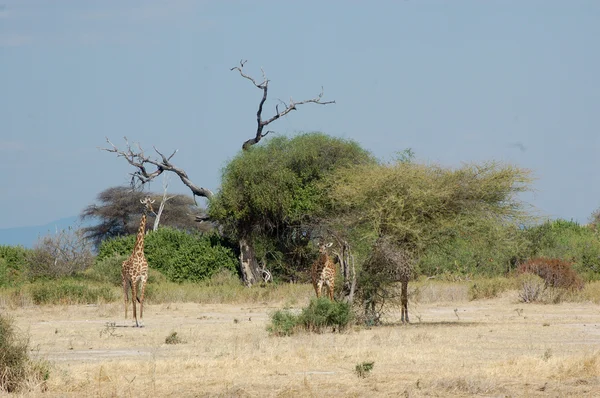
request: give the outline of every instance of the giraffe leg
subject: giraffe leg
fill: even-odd
[[[136,309],[137,289],[137,282],[132,282],[132,294],[133,312],[133,316],[135,320],[136,326],[136,327],[140,327],[139,326]]]
[[[143,308],[144,298],[146,283],[146,279],[144,278],[143,277],[140,283],[141,285],[140,299],[139,297],[140,309],[140,325],[143,326]]]
[[[316,294],[318,298],[319,295],[319,292],[317,283],[315,282],[313,282],[313,286]]]
[[[331,301],[334,301],[334,288],[332,283],[327,282],[326,284],[328,289],[328,296]]]
[[[128,308],[129,296],[128,294],[129,290],[129,284],[127,280],[128,279],[123,278],[123,283],[124,299],[125,315],[125,319],[127,319]]]
[[[408,301],[407,292],[408,281],[402,281],[401,300],[401,319],[402,323],[409,323],[408,311],[407,306]]]
[[[317,288],[316,295],[317,293],[317,298],[321,298],[320,297],[322,293],[323,281],[319,281],[317,284]]]

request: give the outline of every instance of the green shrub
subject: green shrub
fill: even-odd
[[[39,384],[45,382],[49,377],[49,365],[44,361],[39,361],[31,360],[28,355],[30,349],[28,338],[19,336],[13,325],[13,320],[0,314],[0,391],[11,393],[21,390],[31,381],[35,384]]]
[[[559,219],[551,221],[524,230],[525,237],[531,242],[528,258],[542,257],[559,259],[572,262],[574,271],[587,280],[600,280],[600,235],[591,228],[579,225],[578,223]]]
[[[43,281],[35,283],[30,286],[30,292],[33,302],[38,305],[43,304],[94,304],[100,302],[110,302],[116,299],[114,292],[109,286],[104,285],[96,286],[68,279],[60,279],[62,280]]]
[[[374,362],[364,362],[357,364],[355,367],[355,373],[356,373],[358,377],[365,378],[370,373],[374,366]]]
[[[97,282],[106,283],[117,286],[122,285],[122,276],[121,272],[122,268],[122,264],[129,256],[116,254],[115,255],[103,258],[103,259],[95,261],[94,265],[83,273],[86,279]]]
[[[277,311],[271,315],[271,323],[266,330],[275,335],[292,335],[296,330],[301,329],[309,332],[320,333],[330,328],[334,331],[341,331],[345,329],[352,320],[352,314],[350,304],[342,302],[333,302],[326,298],[312,298],[308,306],[303,309],[300,314],[296,315],[291,310],[287,309]]]
[[[9,267],[18,270],[23,270],[27,263],[27,255],[31,250],[25,248],[21,246],[16,246],[0,245],[0,258],[4,259]]]
[[[287,336],[291,335],[295,332],[299,325],[299,315],[295,314],[289,309],[284,309],[275,311],[270,317],[271,321],[270,325],[267,327],[267,331],[272,334],[278,336]]]
[[[237,260],[234,253],[228,248],[221,244],[220,240],[213,234],[193,234],[170,228],[161,228],[147,235],[145,239],[145,254],[150,268],[161,271],[169,280],[177,282],[190,281],[200,281],[209,278],[221,269],[227,269],[235,272],[237,268]],[[101,244],[97,258],[97,263],[116,255],[129,256],[132,252],[135,241],[135,236],[122,237],[106,241]]]
[[[132,253],[136,239],[136,235],[129,235],[103,240],[98,249],[98,253],[96,257],[96,263],[110,257],[122,256],[127,257]],[[148,234],[147,238],[148,237],[152,234]]]
[[[349,303],[330,301],[329,299],[321,297],[311,299],[309,306],[303,309],[300,315],[300,322],[306,330],[319,333],[330,327],[334,330],[341,331],[345,329],[352,319],[351,307]]]
[[[0,287],[18,284],[26,280],[25,275],[28,254],[30,253],[30,249],[23,248],[22,246],[14,246],[0,245]]]

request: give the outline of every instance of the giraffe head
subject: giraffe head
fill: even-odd
[[[151,197],[147,197],[141,200],[140,199],[140,203],[144,205],[144,212],[145,214],[149,212],[152,213],[154,212],[152,205],[155,201],[150,198]]]
[[[327,253],[327,249],[333,245],[333,242],[330,242],[326,244],[324,242],[320,242],[319,245],[319,253],[321,254],[325,254]]]

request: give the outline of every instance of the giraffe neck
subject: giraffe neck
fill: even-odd
[[[146,224],[146,216],[145,212],[142,216],[140,224],[138,231],[134,248],[133,253],[135,255],[139,255],[141,252],[143,255],[144,243],[145,232]]]

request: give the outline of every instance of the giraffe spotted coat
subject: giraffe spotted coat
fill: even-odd
[[[137,234],[135,245],[132,253],[130,257],[122,263],[122,281],[124,293],[125,314],[125,318],[127,318],[129,296],[129,289],[132,293],[133,315],[137,327],[139,327],[143,318],[143,305],[145,289],[148,276],[148,264],[144,254],[144,239],[146,230],[147,212],[153,212],[152,205],[153,201],[148,198],[144,198],[146,199],[139,201],[144,205],[144,209]],[[140,316],[138,321],[136,309],[136,301],[140,302]],[[138,285],[140,290],[140,294],[138,298]]]
[[[333,301],[334,299],[334,286],[336,271],[335,265],[333,261],[329,256],[327,252],[327,248],[331,247],[332,243],[327,244],[319,244],[319,256],[312,266],[311,271],[311,278],[317,297],[321,297],[323,285],[327,286],[329,299]]]

